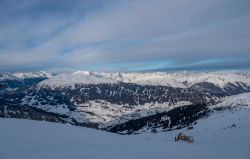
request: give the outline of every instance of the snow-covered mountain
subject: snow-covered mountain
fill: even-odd
[[[26,72],[10,73],[4,72],[0,73],[0,81],[7,80],[20,80],[28,78],[45,78],[47,79],[52,77],[53,75],[50,73],[44,71],[40,71],[38,72]]]
[[[102,73],[83,71],[80,71],[68,74],[60,74],[53,76],[44,72],[36,73],[17,74],[11,75],[16,78],[25,80],[32,79],[32,83],[17,91],[5,92],[1,93],[0,100],[0,106],[6,106],[9,108],[15,106],[15,109],[20,109],[17,107],[32,108],[30,111],[42,114],[36,110],[41,110],[43,115],[45,112],[53,114],[53,120],[58,120],[57,118],[64,118],[66,122],[70,121],[77,125],[86,125],[101,129],[110,129],[110,127],[128,122],[132,120],[140,120],[144,117],[143,121],[150,120],[156,116],[174,114],[179,114],[184,111],[193,113],[191,120],[179,120],[179,118],[187,118],[191,114],[185,113],[177,119],[185,124],[176,122],[174,125],[185,126],[203,116],[206,116],[209,111],[206,107],[214,104],[223,97],[245,93],[250,91],[250,75],[247,73],[229,73],[207,72],[194,73],[190,72],[163,73],[159,72],[155,73]],[[18,113],[20,117],[25,110]]]
[[[209,106],[201,105],[200,104],[196,105],[192,105],[180,107],[169,111],[164,112],[129,121],[121,124],[115,125],[109,128],[109,131],[122,134],[133,134],[149,132],[156,132],[171,131],[184,128],[189,126],[193,129],[194,124],[197,124],[201,118],[211,118],[208,116],[214,116],[214,114],[218,114],[217,116],[229,113],[237,113],[238,111],[245,112],[250,112],[250,93],[244,93],[237,95],[233,96],[225,97],[216,101],[217,104]]]
[[[0,92],[3,91],[11,91],[19,89],[28,88],[31,86],[40,82],[43,80],[50,78],[53,76],[52,74],[42,71],[38,72],[34,72],[18,73],[0,73]]]
[[[20,105],[26,105],[38,108],[50,112],[66,115],[82,123],[90,123],[98,125],[99,128],[102,127],[119,122],[124,122],[132,119],[136,119],[145,116],[150,115],[169,110],[179,106],[194,103],[209,103],[223,96],[228,95],[222,90],[205,90],[201,91],[193,88],[175,88],[167,86],[141,85],[129,83],[106,84],[76,84],[72,86],[56,87],[40,86],[41,82],[39,85],[30,88],[24,96],[20,100]]]
[[[47,79],[52,77],[53,75],[50,73],[44,71],[41,71],[37,72],[24,72],[14,73],[13,75],[19,79],[32,78],[45,78]]]
[[[116,76],[112,74],[100,73],[94,73],[86,71],[78,71],[71,74],[67,74],[63,73],[57,75],[52,78],[43,81],[39,83],[39,86],[48,86],[52,88],[62,87],[73,86],[76,84],[94,84],[109,83],[107,84],[114,83],[118,83],[119,78]]]
[[[0,73],[0,81],[7,80],[17,80],[18,78],[12,74],[10,73]]]
[[[213,108],[237,108],[250,109],[250,93],[243,93],[241,94],[240,94],[232,96],[228,96],[221,99],[216,102],[219,104],[216,104],[210,107]]]
[[[192,72],[183,72],[167,73],[163,72],[147,73],[112,73],[94,72],[82,71],[78,71],[71,74],[60,74],[42,82],[38,85],[42,86],[59,87],[72,86],[76,84],[89,84],[112,83],[131,83],[141,85],[151,85],[158,86],[156,85],[167,86],[177,88],[187,88],[200,83],[210,83],[221,88],[227,87],[231,85],[240,86],[247,89],[250,85],[250,75],[246,73],[235,73],[213,72],[200,72],[196,73]]]

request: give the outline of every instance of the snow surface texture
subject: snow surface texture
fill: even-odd
[[[223,89],[227,84],[232,83],[236,85],[243,85],[250,86],[250,75],[247,73],[233,73],[211,72],[203,72],[199,73],[185,72],[167,73],[163,72],[149,73],[110,73],[94,72],[82,71],[78,71],[71,74],[60,74],[53,77],[40,83],[39,86],[49,86],[53,88],[57,87],[72,86],[75,84],[86,84],[115,83],[123,82],[126,83],[133,83],[141,85],[158,85],[169,86],[177,88],[185,88],[190,87],[195,84],[205,82],[211,83]]]
[[[149,133],[138,135],[123,136],[86,128],[72,126],[53,123],[15,119],[0,119],[0,158],[3,159],[64,159],[80,159],[84,158],[88,159],[101,159],[105,158],[114,159],[150,159],[154,158],[161,159],[171,158],[178,159],[185,159],[189,158],[196,159],[220,159],[224,158],[229,159],[250,159],[250,111],[243,110],[239,110],[234,112],[226,111],[222,113],[215,114],[205,119],[199,120],[192,130],[183,129],[175,131],[154,134]],[[174,142],[174,138],[179,132],[183,132],[194,137],[194,144],[189,144],[182,142]]]

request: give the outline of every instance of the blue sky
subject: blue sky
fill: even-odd
[[[52,72],[69,72],[77,70],[106,71],[180,71],[184,70],[197,71],[222,71],[226,70],[245,71],[250,71],[250,0],[212,0],[208,1],[192,0],[80,0],[0,0],[0,71],[35,71],[44,70]]]

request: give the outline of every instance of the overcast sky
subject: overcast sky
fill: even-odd
[[[44,70],[52,72],[60,72],[80,70],[103,71],[179,71],[183,70],[204,71],[219,71],[223,70],[250,71],[250,0],[0,0],[0,71],[33,71]]]

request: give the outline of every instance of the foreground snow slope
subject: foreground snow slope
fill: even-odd
[[[233,113],[227,112],[213,115],[210,118],[199,121],[197,125],[195,125],[193,130],[188,131],[185,129],[176,131],[153,134],[149,133],[141,135],[122,136],[86,128],[43,122],[13,119],[0,119],[0,159],[40,159],[44,158],[49,159],[83,159],[101,159],[105,158],[114,159],[121,158],[128,159],[150,159],[154,158],[161,159],[171,158],[176,159],[188,158],[197,159],[219,159],[223,158],[232,159],[250,159],[250,125],[249,121],[250,117],[250,111],[240,110]],[[173,140],[174,136],[181,131],[194,136],[195,140],[195,144],[189,144],[180,142],[176,144]],[[238,126],[231,128],[232,123]]]

